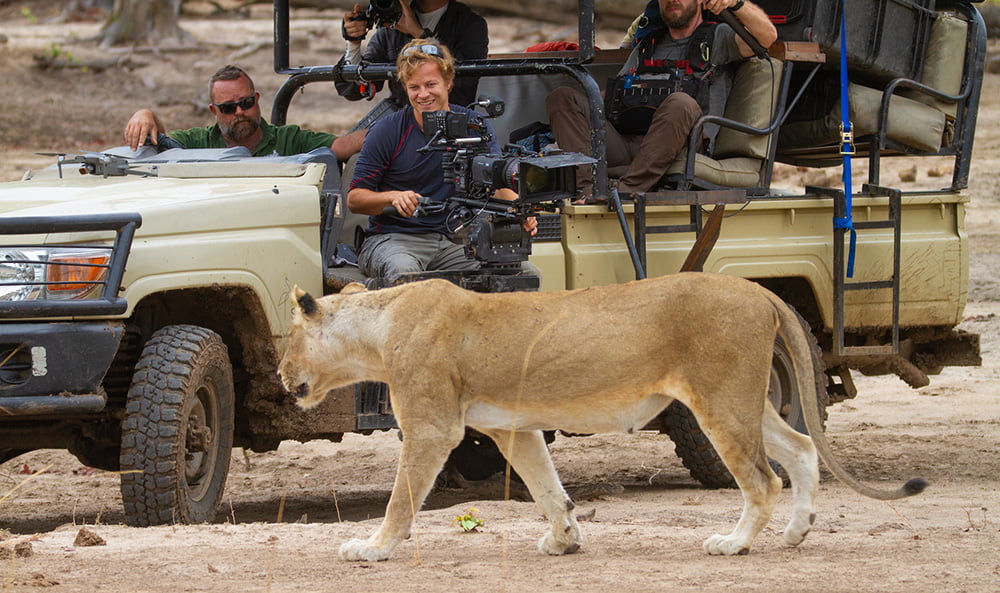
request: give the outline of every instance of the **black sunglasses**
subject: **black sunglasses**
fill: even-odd
[[[256,103],[256,92],[255,94],[242,98],[237,101],[226,102],[222,103],[212,103],[223,114],[230,115],[235,113],[238,106],[242,111],[246,111],[254,107]]]

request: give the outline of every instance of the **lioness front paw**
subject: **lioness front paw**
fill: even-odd
[[[339,552],[341,558],[346,561],[384,561],[389,559],[392,554],[392,547],[377,547],[369,545],[367,540],[353,539],[341,545]]]
[[[575,553],[580,549],[580,542],[574,539],[566,541],[558,541],[550,532],[538,540],[538,550],[543,554],[552,555],[562,555]]]
[[[749,553],[750,549],[749,545],[733,537],[716,534],[706,539],[703,544],[703,548],[705,552],[711,555],[745,555]]]

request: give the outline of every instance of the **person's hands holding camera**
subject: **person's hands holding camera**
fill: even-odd
[[[403,33],[410,35],[415,38],[419,38],[423,37],[424,29],[420,24],[413,10],[407,1],[399,0],[402,11],[402,15],[393,28]]]
[[[359,41],[367,35],[368,24],[364,17],[364,14],[359,4],[355,4],[352,12],[344,14],[342,28],[342,34],[347,41]]]
[[[538,231],[538,222],[536,217],[533,216],[526,219],[525,220],[522,225],[523,230],[529,233],[529,236],[535,236]]]
[[[408,218],[413,217],[420,203],[419,201],[421,197],[419,193],[409,190],[405,191],[393,191],[385,192],[385,197],[389,199],[386,207],[393,207],[399,215]]]

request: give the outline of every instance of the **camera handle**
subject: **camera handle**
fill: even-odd
[[[424,207],[431,204],[431,199],[427,197],[423,197],[418,198],[418,205],[413,216],[418,217],[426,215],[427,213]],[[384,216],[397,216],[401,213],[393,206],[388,206],[383,209],[381,214]]]
[[[766,59],[768,55],[768,50],[761,45],[760,43],[736,17],[731,9],[725,9],[717,15],[720,19],[732,28],[736,34],[740,36],[750,47],[756,56],[761,59]]]

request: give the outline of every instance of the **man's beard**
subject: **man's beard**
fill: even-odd
[[[682,13],[675,18],[671,18],[661,14],[667,26],[672,29],[683,29],[687,27],[695,17],[700,9],[698,4],[696,3],[691,5],[688,9],[684,9]]]
[[[234,120],[231,124],[220,124],[220,128],[223,136],[234,142],[241,142],[253,136],[259,129],[260,125],[258,119],[246,118],[239,118]]]

